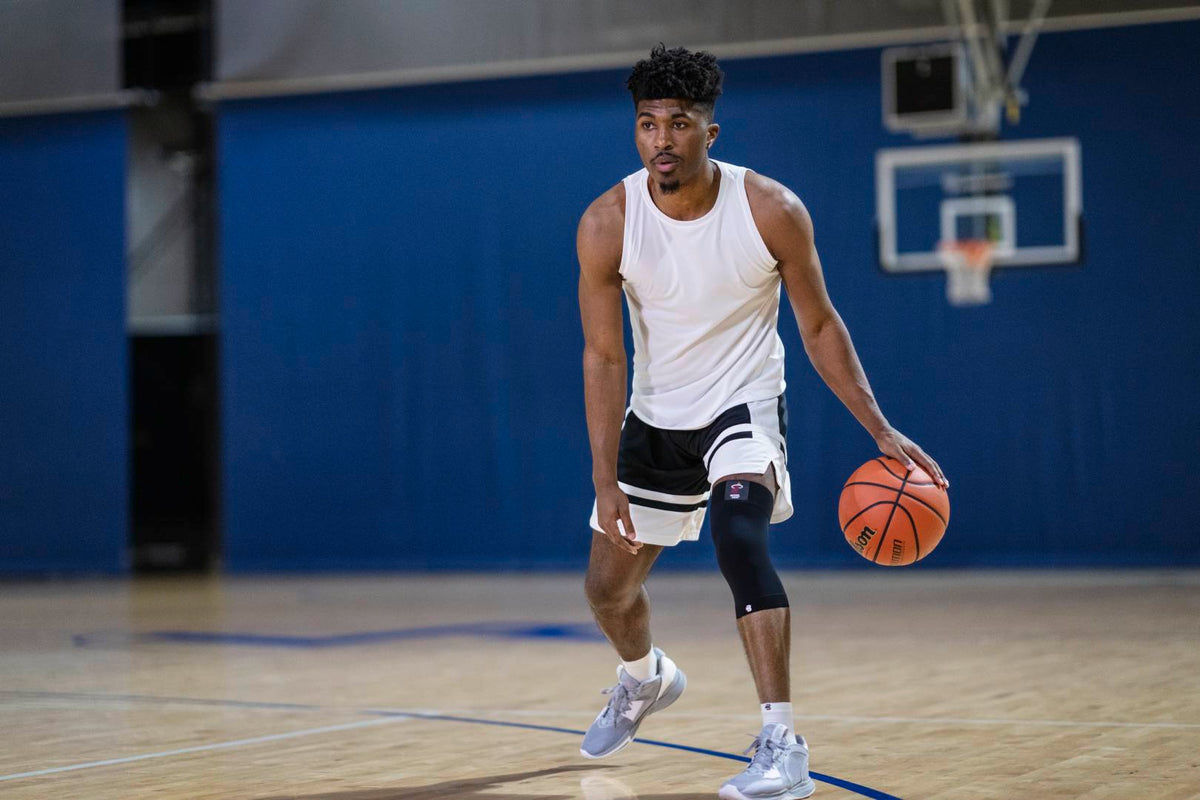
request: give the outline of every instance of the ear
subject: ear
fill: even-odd
[[[719,134],[720,126],[715,123],[711,123],[707,126],[706,149],[710,148],[715,142]]]

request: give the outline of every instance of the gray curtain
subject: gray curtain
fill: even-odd
[[[771,55],[813,49],[841,49],[947,37],[942,0],[216,0],[216,97],[354,88],[623,66],[658,42],[711,47],[721,56]],[[1156,10],[1196,8],[1196,0],[1054,0],[1051,17],[1121,13],[1150,22]],[[1028,16],[1034,0],[1010,0],[1010,20],[1018,22]]]
[[[121,6],[119,0],[0,0],[0,111],[11,106],[60,102],[71,98],[79,104],[112,105],[121,87]]]
[[[216,74],[220,81],[266,81],[433,69],[512,62],[535,62],[528,71],[537,71],[535,63],[601,59],[608,54],[622,54],[644,50],[662,40],[670,45],[714,45],[878,30],[887,26],[917,27],[941,25],[941,8],[939,0],[809,0],[790,2],[775,0],[256,0],[217,0],[218,53]]]

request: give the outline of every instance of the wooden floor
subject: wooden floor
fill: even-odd
[[[688,691],[674,707],[643,724],[641,740],[609,760],[589,763],[578,756],[579,736],[605,700],[598,691],[613,682],[614,657],[591,628],[578,575],[309,577],[25,583],[0,584],[0,798],[327,798],[331,800],[413,800],[417,798],[665,800],[712,798],[759,727],[757,706],[735,632],[727,591],[717,575],[664,573],[651,578],[656,639],[690,675]],[[1200,799],[1200,573],[951,573],[879,570],[864,574],[787,574],[794,615],[796,725],[811,743],[818,798],[899,797],[908,800],[973,800],[977,798]]]

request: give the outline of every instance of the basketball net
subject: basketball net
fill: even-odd
[[[938,254],[947,273],[947,299],[953,306],[969,306],[989,303],[992,299],[989,281],[996,253],[994,243],[986,239],[965,239],[938,242]]]

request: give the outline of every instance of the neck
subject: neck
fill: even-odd
[[[671,218],[683,221],[697,219],[712,209],[715,204],[719,190],[720,177],[718,168],[711,160],[707,159],[698,176],[680,184],[678,188],[670,192],[664,192],[652,174],[648,179],[651,198],[657,207]]]

